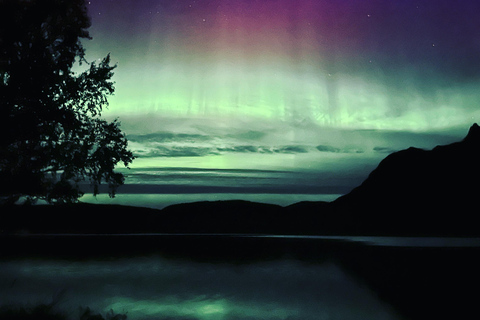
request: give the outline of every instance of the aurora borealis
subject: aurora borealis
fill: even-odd
[[[412,146],[428,148],[457,140],[465,135],[470,125],[479,120],[480,82],[480,5],[477,1],[349,0],[332,1],[320,0],[152,0],[126,1],[91,0],[87,6],[93,23],[89,31],[94,40],[84,41],[88,60],[100,59],[109,52],[118,66],[115,73],[116,91],[104,116],[119,117],[130,140],[130,146],[138,157],[132,167],[181,167],[219,169],[245,169],[310,171],[328,175],[328,185],[344,184],[349,176],[364,176],[389,152]]]

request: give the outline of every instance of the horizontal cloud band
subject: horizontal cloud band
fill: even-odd
[[[159,184],[127,184],[119,188],[118,192],[124,194],[210,194],[214,193],[241,194],[344,194],[351,191],[352,187],[348,186],[331,186],[309,185],[302,186],[296,185],[286,185],[250,186],[242,186],[238,187],[234,186],[197,185]],[[108,193],[108,186],[100,186],[100,193]],[[82,188],[85,193],[90,191],[87,184]]]
[[[246,145],[223,147],[205,147],[183,146],[172,146],[158,145],[156,146],[146,145],[144,146],[139,146],[133,150],[135,155],[141,157],[199,157],[211,155],[217,155],[231,153],[248,153],[271,154],[299,154],[313,152],[344,153],[352,154],[365,153],[364,149],[352,147],[346,147],[340,148],[327,145],[320,145],[315,147],[311,146],[299,145],[275,146],[274,147],[262,146]],[[394,150],[383,147],[374,147],[373,152],[386,153],[394,152]]]

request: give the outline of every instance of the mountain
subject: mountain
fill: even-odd
[[[480,153],[480,126],[473,124],[465,138],[461,141],[429,150],[425,150],[413,147],[393,153],[386,157],[362,184],[347,194],[330,203],[326,202],[302,202],[283,208],[276,206],[240,201],[219,201],[177,205],[165,208],[162,212],[172,229],[180,231],[217,232],[299,234],[324,234],[424,236],[475,236],[480,234],[476,226],[480,185],[479,157]],[[186,224],[187,220],[194,224]]]
[[[370,233],[377,231],[388,234],[474,235],[479,233],[476,227],[480,189],[480,169],[479,165],[480,145],[480,127],[473,123],[467,135],[462,141],[443,146],[438,146],[431,150],[411,148],[393,153],[386,157],[361,185],[332,203],[332,213],[345,223],[343,227],[352,232],[359,231]]]

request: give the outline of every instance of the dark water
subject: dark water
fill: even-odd
[[[284,259],[246,264],[212,263],[165,259],[155,256],[105,261],[24,260],[1,262],[0,267],[1,300],[4,304],[21,303],[47,303],[58,297],[58,308],[76,311],[79,306],[86,306],[103,313],[111,309],[117,312],[128,312],[127,316],[131,319],[151,318],[156,319],[398,319],[391,307],[379,301],[374,292],[358,283],[332,262],[320,264],[306,264],[293,260]]]
[[[434,314],[432,306],[438,305],[438,314],[458,313],[458,308],[471,307],[473,302],[463,300],[468,289],[478,284],[477,267],[472,256],[478,254],[478,239],[348,237],[343,239],[339,237],[227,236],[176,235],[67,237],[50,235],[41,237],[25,237],[17,242],[26,254],[4,255],[0,262],[0,300],[2,305],[32,305],[57,301],[56,308],[67,311],[72,318],[77,318],[78,306],[86,306],[103,314],[112,309],[118,313],[127,313],[128,319],[402,319],[407,315],[413,318],[425,319]],[[444,311],[445,301],[451,302],[451,308]]]

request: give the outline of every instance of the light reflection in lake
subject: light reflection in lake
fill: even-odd
[[[287,259],[243,264],[193,262],[186,260],[169,260],[158,257],[139,257],[104,261],[26,260],[5,261],[0,263],[0,300],[5,304],[31,303],[47,303],[54,299],[59,299],[58,307],[68,310],[74,318],[78,306],[87,306],[103,314],[111,309],[118,313],[126,312],[129,319],[269,319],[398,319],[391,308],[378,300],[373,292],[356,282],[333,263],[309,264]]]

